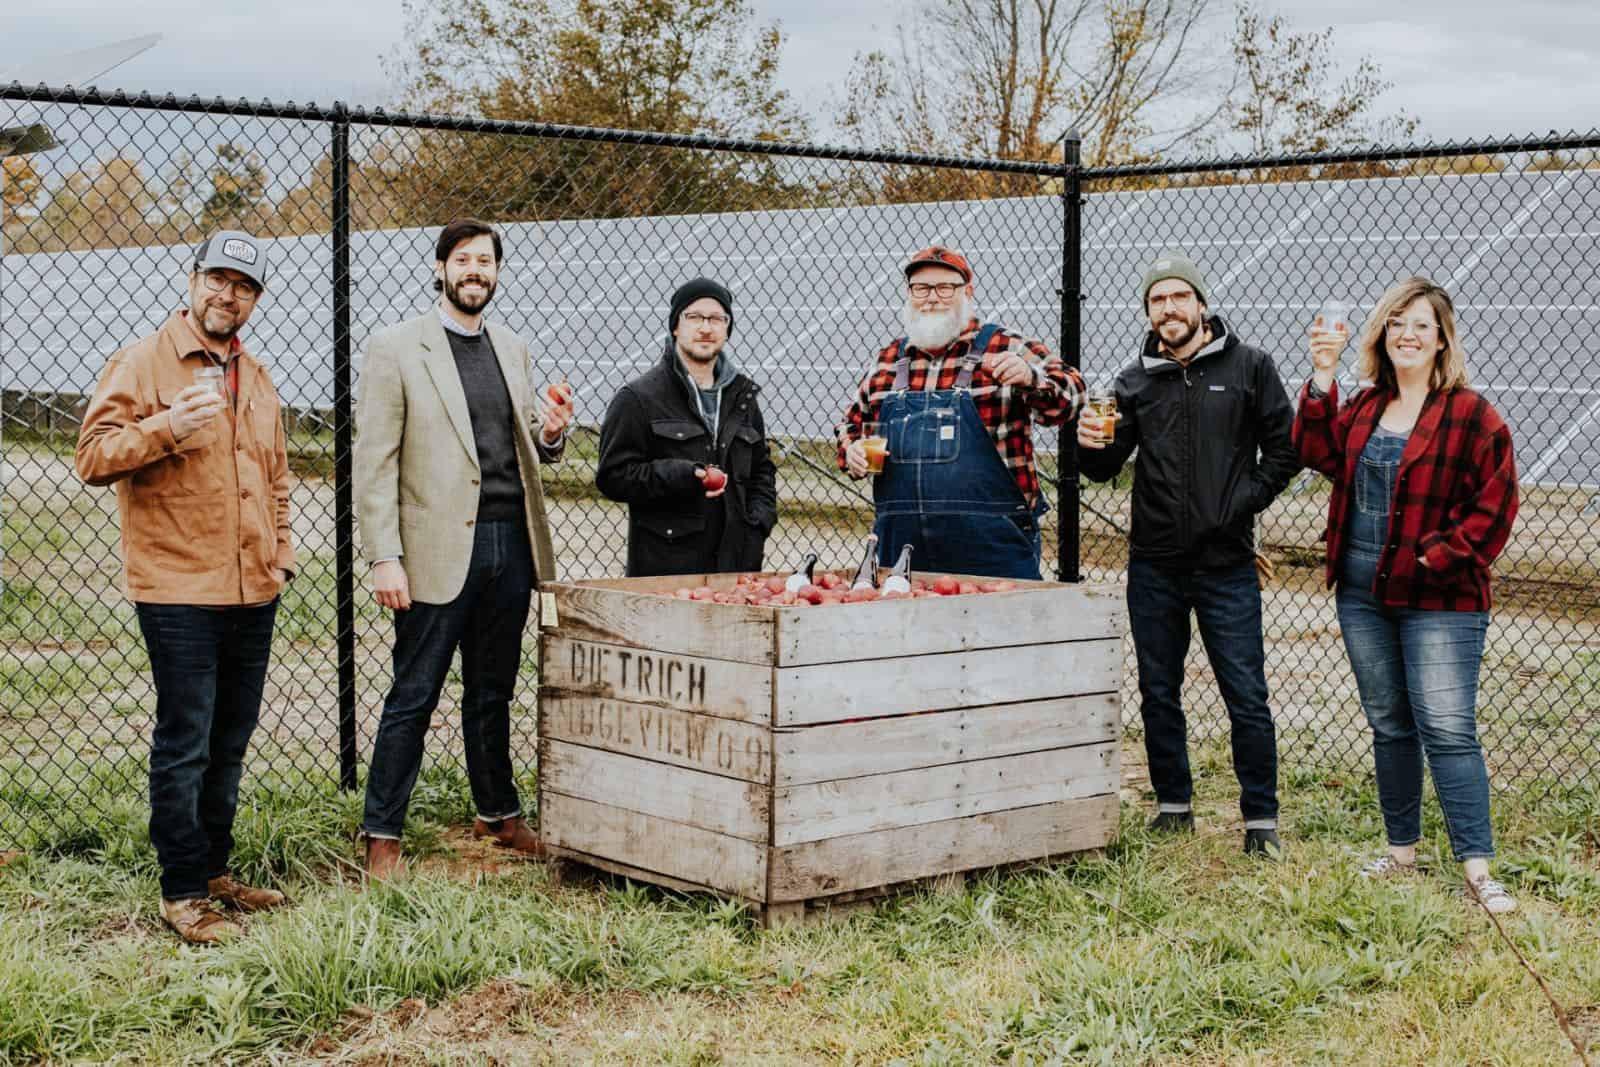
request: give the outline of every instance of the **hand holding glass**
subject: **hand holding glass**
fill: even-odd
[[[887,438],[882,435],[880,423],[863,423],[862,432],[862,441],[869,473],[876,474],[882,473],[887,457]]]
[[[1096,433],[1101,443],[1110,444],[1115,438],[1117,415],[1117,400],[1114,392],[1109,389],[1091,390],[1086,399],[1085,408],[1080,418],[1085,427]]]

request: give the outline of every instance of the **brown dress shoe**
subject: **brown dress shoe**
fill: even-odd
[[[490,839],[497,847],[512,849],[534,858],[544,858],[544,848],[535,831],[520,817],[516,816],[501,820],[494,826],[482,819],[474,818],[472,829],[474,837]]]
[[[237,880],[227,873],[208,880],[208,892],[213,900],[243,912],[265,911],[287,905],[287,898],[283,893],[271,889],[251,887]]]
[[[242,934],[243,929],[226,918],[211,901],[205,898],[190,898],[179,900],[162,900],[160,909],[163,920],[187,942],[194,944],[212,944],[228,940]]]
[[[368,836],[366,843],[365,868],[368,879],[381,882],[404,877],[409,873],[401,852],[401,844],[398,840]]]

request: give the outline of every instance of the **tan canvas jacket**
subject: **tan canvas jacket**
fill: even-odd
[[[180,313],[174,313],[158,331],[111,355],[85,414],[75,456],[77,473],[88,485],[117,485],[126,594],[136,602],[227,606],[266,603],[281,591],[273,567],[292,574],[296,565],[290,530],[290,480],[279,398],[267,370],[244,350],[238,350],[238,393],[234,409],[179,442],[172,434],[169,409],[179,392],[194,383],[194,372],[207,363],[199,339]]]
[[[451,349],[435,308],[420,317],[383,329],[369,340],[360,374],[353,462],[355,504],[364,552],[370,562],[401,556],[413,600],[443,605],[454,599],[464,586],[472,552],[481,474],[467,402]],[[556,579],[557,571],[541,483],[540,460],[529,425],[529,348],[516,334],[491,321],[486,326],[516,414],[516,449],[524,490],[525,509],[537,583]]]

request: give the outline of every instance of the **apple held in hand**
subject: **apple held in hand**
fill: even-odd
[[[546,391],[546,395],[551,404],[561,405],[569,402],[573,395],[573,388],[569,383],[563,382],[549,384]]]
[[[727,484],[728,478],[726,473],[717,466],[709,465],[704,468],[700,479],[704,488],[709,491],[715,491],[721,489]]]

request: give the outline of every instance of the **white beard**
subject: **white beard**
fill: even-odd
[[[909,345],[924,351],[943,348],[956,339],[974,314],[975,306],[972,299],[963,294],[959,300],[946,310],[931,312],[919,311],[909,299],[902,310],[902,323],[905,329]]]

